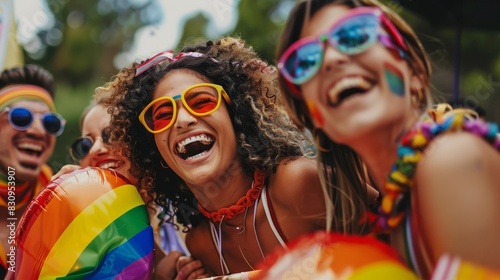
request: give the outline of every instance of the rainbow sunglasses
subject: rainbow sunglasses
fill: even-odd
[[[378,41],[385,46],[390,48],[397,49],[401,56],[405,58],[404,51],[407,51],[407,47],[402,36],[397,29],[379,8],[371,7],[359,7],[354,8],[338,20],[336,20],[326,33],[315,37],[306,37],[299,40],[290,45],[279,59],[277,67],[285,80],[290,83],[296,85],[300,85],[311,79],[319,70],[323,60],[325,48],[325,41],[329,41],[330,45],[340,52],[347,55],[355,55],[366,51]],[[296,95],[301,95],[297,91]]]

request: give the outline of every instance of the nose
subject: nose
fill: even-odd
[[[44,137],[47,133],[43,125],[42,120],[38,118],[34,118],[33,122],[29,128],[27,129],[27,133],[33,135],[35,135],[39,137]]]
[[[88,154],[90,157],[99,156],[100,156],[109,152],[109,151],[108,147],[104,144],[103,140],[101,137],[97,137],[94,141],[94,143],[90,149]]]
[[[191,114],[188,109],[186,109],[182,103],[178,104],[178,108],[177,106],[178,111],[177,116],[175,122],[175,127],[180,129],[197,123],[197,117]]]
[[[322,64],[321,71],[328,72],[336,70],[345,64],[349,63],[350,59],[350,56],[340,52],[329,43],[325,41],[324,53],[323,62]]]

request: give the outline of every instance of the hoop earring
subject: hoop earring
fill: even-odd
[[[168,164],[167,166],[166,163],[165,164],[163,160],[160,160],[160,164],[162,168],[166,169],[170,169],[169,168]]]
[[[416,92],[416,94],[414,93],[411,94],[411,101],[414,108],[423,109],[425,108],[426,98],[426,96],[423,90],[422,89],[418,89]]]

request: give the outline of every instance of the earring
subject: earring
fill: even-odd
[[[420,109],[424,109],[426,104],[426,96],[423,90],[422,89],[418,89],[415,94],[412,91],[411,97],[412,105],[416,108]]]
[[[163,160],[160,160],[160,164],[162,168],[167,169],[169,169],[169,166],[167,165],[166,164]]]

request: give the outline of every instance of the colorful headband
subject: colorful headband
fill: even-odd
[[[29,100],[40,101],[44,103],[49,107],[50,111],[55,112],[55,106],[52,97],[48,91],[38,86],[22,84],[23,85],[15,85],[9,86],[0,91],[0,110],[16,102],[24,100]]]
[[[136,72],[135,77],[139,76],[140,75],[144,72],[146,71],[153,66],[156,65],[161,62],[167,60],[169,60],[169,62],[173,62],[178,60],[183,57],[187,56],[192,57],[200,57],[204,56],[204,54],[197,52],[188,52],[184,53],[182,52],[178,54],[174,57],[172,52],[174,51],[171,50],[167,51],[161,52],[142,63],[136,68]]]

